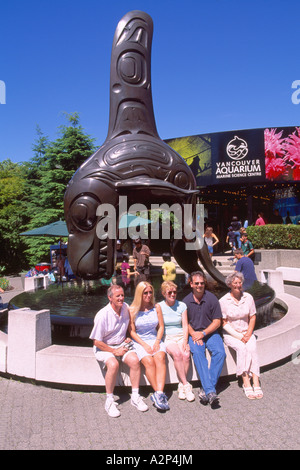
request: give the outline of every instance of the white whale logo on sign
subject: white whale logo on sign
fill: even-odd
[[[244,158],[248,153],[248,146],[246,141],[236,136],[227,144],[226,150],[227,154],[231,159],[236,160],[240,160]]]

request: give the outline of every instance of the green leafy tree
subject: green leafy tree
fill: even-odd
[[[4,267],[7,274],[17,273],[26,263],[26,259],[24,259],[23,253],[25,246],[20,234],[21,233],[25,218],[23,210],[22,201],[26,179],[26,174],[22,165],[17,163],[14,163],[9,159],[0,163],[0,241],[1,245],[0,258],[0,266]]]
[[[29,219],[26,229],[28,230],[42,226],[64,218],[64,195],[67,185],[74,173],[83,162],[92,155],[95,150],[94,143],[94,139],[85,133],[83,128],[79,123],[79,117],[78,113],[69,114],[65,113],[69,125],[64,125],[59,128],[59,136],[57,140],[49,143],[38,127],[38,138],[33,148],[35,152],[35,156],[27,169],[28,173],[28,183],[27,187],[28,191],[26,213]],[[49,260],[49,244],[56,241],[52,239],[46,239],[38,237],[31,237],[26,240],[28,248],[25,253],[29,256],[30,264],[33,264],[39,261],[45,261]]]

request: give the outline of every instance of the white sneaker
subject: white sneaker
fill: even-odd
[[[180,400],[184,400],[186,397],[186,396],[183,384],[180,381],[178,387],[178,388],[177,392],[178,390],[178,397]]]
[[[139,411],[144,412],[145,412],[149,409],[147,405],[143,400],[143,397],[139,395],[138,395],[137,399],[133,400],[135,399],[131,398],[131,404],[136,407]]]
[[[112,399],[107,399],[105,405],[105,409],[109,416],[115,418],[115,417],[119,417],[121,414],[117,407],[117,406],[116,402]]]
[[[184,386],[183,387],[186,399],[190,402],[195,400],[195,396],[192,390],[192,385],[189,383],[188,383]]]

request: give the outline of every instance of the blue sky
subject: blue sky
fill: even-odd
[[[158,133],[162,139],[214,132],[262,127],[300,126],[300,105],[292,102],[292,83],[300,78],[299,45],[299,0],[127,0],[27,0],[7,0],[0,5],[0,79],[5,85],[5,104],[0,104],[0,161],[9,158],[15,162],[29,161],[33,156],[32,146],[36,137],[36,126],[39,125],[45,135],[54,141],[58,136],[58,127],[67,122],[63,113],[79,112],[81,124],[87,133],[96,139],[96,144],[99,148],[106,138],[109,114],[109,77],[112,40],[118,22],[126,12],[137,9],[145,11],[152,17],[154,24],[152,51],[152,86],[154,109]]]

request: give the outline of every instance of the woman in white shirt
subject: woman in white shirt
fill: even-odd
[[[239,272],[235,272],[226,277],[226,284],[232,290],[220,299],[220,303],[223,317],[224,343],[236,351],[237,372],[237,376],[242,376],[244,393],[248,399],[258,399],[263,397],[259,379],[260,373],[256,344],[256,339],[253,333],[256,319],[256,309],[253,297],[248,293],[243,291],[244,275]],[[252,378],[253,386],[250,383]]]

